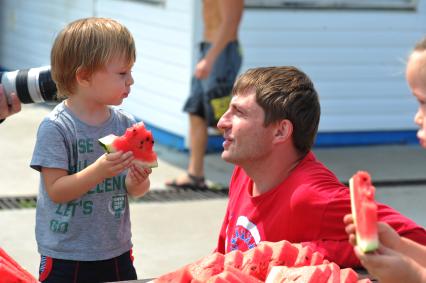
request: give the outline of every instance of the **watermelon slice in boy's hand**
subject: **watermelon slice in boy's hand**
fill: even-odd
[[[140,166],[145,167],[153,168],[158,166],[157,160],[157,156],[153,149],[154,141],[151,131],[147,130],[142,122],[140,122],[130,127],[126,131],[123,136],[118,136],[111,134],[102,138],[98,140],[101,146],[109,153],[114,152],[121,151],[125,152],[132,151],[135,158],[134,162],[138,163]]]
[[[371,182],[371,179],[369,173],[364,171],[359,171],[349,180],[350,188],[351,204],[352,214],[356,230],[356,245],[364,252],[371,252],[377,249],[379,245],[377,227],[377,206],[374,200],[375,189]]]

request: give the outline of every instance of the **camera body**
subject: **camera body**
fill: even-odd
[[[3,87],[4,92],[9,104],[10,104],[10,95],[12,92],[16,93],[21,103],[27,104],[31,103],[52,102],[57,101],[57,95],[56,97],[57,90],[55,82],[52,79],[50,70],[50,66],[44,66],[42,67],[25,69],[8,72],[0,72],[0,81]]]

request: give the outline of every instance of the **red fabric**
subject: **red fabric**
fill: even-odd
[[[53,259],[50,257],[45,256],[44,258],[44,262],[42,267],[41,268],[39,277],[39,281],[43,281],[46,280],[52,270],[53,263]]]
[[[293,171],[291,175],[275,188],[259,196],[251,197],[253,182],[240,167],[236,167],[231,180],[228,205],[222,226],[216,250],[222,253],[226,253],[234,249],[238,249],[244,251],[256,245],[260,241],[270,241],[274,242],[285,240],[295,243],[303,243],[324,254],[325,258],[345,267],[352,267],[359,266],[359,262],[355,256],[344,229],[343,216],[351,212],[349,189],[338,181],[335,175],[316,159],[311,151]],[[422,244],[426,244],[426,231],[411,220],[389,207],[378,203],[378,219],[388,223],[401,234]]]
[[[0,247],[0,283],[31,283],[38,282],[31,274],[24,269],[11,257]]]

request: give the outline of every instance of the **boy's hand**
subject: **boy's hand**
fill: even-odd
[[[152,168],[144,168],[134,163],[130,165],[129,169],[130,169],[126,177],[126,186],[128,187],[132,187],[137,186],[146,181],[146,180],[152,172]]]
[[[397,232],[390,226],[386,223],[382,222],[378,222],[378,235],[380,244],[392,249],[398,250],[401,240],[401,239]],[[344,222],[346,226],[345,230],[349,237],[349,241],[352,245],[356,245],[356,239],[355,234],[356,232],[355,225],[353,222],[353,218],[351,214],[347,214],[344,218]]]
[[[118,151],[119,152],[105,154],[96,160],[94,164],[99,175],[104,179],[113,177],[117,175],[123,171],[129,168],[133,159],[134,159],[133,154],[131,151],[125,153]]]

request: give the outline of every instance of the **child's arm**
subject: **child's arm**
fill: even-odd
[[[417,262],[408,256],[395,251],[383,245],[381,245],[378,250],[373,253],[363,253],[359,248],[355,247],[355,252],[362,264],[374,278],[377,278],[379,282],[388,283],[398,283],[402,282],[421,283],[426,282],[426,268],[423,267]]]
[[[426,268],[426,246],[424,246],[409,239],[401,236],[401,240],[399,245],[396,249],[397,251],[410,257],[423,267]]]
[[[47,192],[52,201],[58,203],[64,203],[80,197],[86,193],[92,188],[107,178],[115,176],[130,166],[133,159],[133,156],[131,152],[124,153],[120,152],[115,152],[117,153],[104,154],[93,163],[81,171],[69,176],[66,170],[55,168],[49,168],[43,167],[41,171],[43,176]]]
[[[129,171],[126,177],[126,186],[128,194],[134,197],[141,197],[147,193],[150,187],[150,183],[149,176],[152,172],[151,168],[143,168],[135,164],[132,164],[129,169]]]

